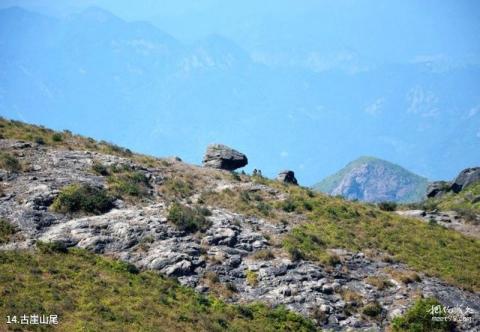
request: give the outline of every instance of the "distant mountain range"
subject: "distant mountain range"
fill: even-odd
[[[351,162],[341,170],[325,179],[314,186],[315,190],[327,193],[331,195],[340,195],[351,200],[358,200],[370,202],[392,201],[397,202],[414,202],[422,200],[425,196],[428,180],[405,169],[400,166],[387,161],[372,157],[363,157]]]
[[[432,179],[451,178],[461,169],[479,163],[478,146],[480,139],[480,85],[474,84],[480,75],[480,67],[471,65],[447,67],[439,70],[424,62],[382,63],[376,61],[357,71],[348,71],[336,68],[315,70],[303,65],[279,66],[260,61],[232,40],[219,35],[212,35],[188,44],[146,22],[128,22],[103,9],[94,7],[60,18],[51,17],[16,7],[0,10],[0,114],[6,117],[41,124],[61,130],[66,129],[99,139],[105,139],[144,153],[159,155],[177,155],[187,162],[200,163],[204,146],[213,142],[222,142],[247,153],[250,161],[247,171],[260,167],[266,176],[275,176],[280,169],[295,169],[299,183],[309,185],[317,181],[318,175],[331,173],[359,153],[379,156],[399,163]],[[301,27],[295,27],[301,35]]]

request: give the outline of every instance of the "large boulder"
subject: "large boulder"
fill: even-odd
[[[209,145],[203,159],[203,163],[204,167],[207,167],[232,171],[245,166],[248,164],[248,160],[245,154],[239,152],[227,146],[220,144],[213,144]]]
[[[443,181],[436,181],[431,183],[430,183],[427,188],[427,192],[426,194],[427,198],[433,198],[440,197],[449,191],[450,191],[451,187],[451,182]]]
[[[280,172],[278,176],[277,175],[277,180],[284,183],[297,185],[298,183],[293,171],[289,170],[285,170],[281,172]]]
[[[472,168],[468,168],[462,171],[457,177],[454,181],[450,189],[456,193],[457,193],[464,189],[470,185],[480,181],[480,167],[476,167]]]

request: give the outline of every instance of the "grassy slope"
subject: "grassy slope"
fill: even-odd
[[[356,160],[351,162],[341,170],[318,183],[313,186],[313,189],[320,192],[329,193],[335,188],[345,175],[349,173],[353,169],[358,166],[365,163],[374,164],[381,164],[390,169],[401,178],[407,178],[416,184],[417,190],[411,193],[409,196],[405,197],[404,201],[417,201],[424,197],[428,181],[428,180],[405,169],[398,165],[373,157],[361,157]]]
[[[247,200],[241,192],[228,190],[218,193],[209,193],[207,201],[240,212],[278,220],[291,220],[295,214],[307,216],[307,221],[295,227],[285,238],[284,247],[291,253],[328,264],[333,261],[326,249],[333,248],[344,248],[355,251],[372,250],[387,254],[417,270],[440,278],[452,284],[471,290],[480,290],[480,241],[468,238],[457,232],[435,225],[430,225],[418,220],[401,217],[395,214],[382,211],[372,204],[358,203],[314,193],[307,189],[293,186],[286,186],[274,181],[261,179],[261,183],[274,187],[288,194],[288,199],[280,203],[263,196],[261,204],[269,206],[268,214],[263,213],[264,209],[258,209],[258,200],[254,198]]]
[[[415,220],[400,217],[394,214],[381,211],[373,205],[351,202],[315,193],[307,189],[293,186],[288,186],[260,177],[250,177],[241,175],[235,181],[253,181],[273,187],[287,194],[288,199],[282,203],[264,192],[254,194],[238,190],[226,190],[222,192],[205,192],[202,196],[206,204],[225,207],[238,212],[260,216],[279,221],[295,220],[294,215],[301,215],[307,220],[293,229],[284,239],[284,247],[291,252],[293,247],[304,256],[326,262],[331,260],[325,249],[342,247],[352,250],[360,250],[373,249],[393,256],[415,269],[441,278],[450,283],[469,289],[480,290],[480,241],[467,238],[456,232]],[[0,134],[9,138],[21,138],[25,133],[44,129],[19,123],[10,123],[0,120]],[[189,196],[196,192],[201,192],[205,188],[192,182],[182,196]],[[75,144],[71,147],[83,146],[83,139],[101,149],[104,143],[95,143],[78,136],[72,136]],[[67,139],[61,143],[52,142],[47,144],[67,144]],[[51,136],[53,132],[47,131],[46,135]]]
[[[477,183],[466,188],[457,194],[453,193],[449,193],[439,198],[437,202],[438,206],[441,210],[469,210],[475,213],[480,214],[480,200],[474,203],[474,199],[480,197],[480,183]]]
[[[86,150],[130,158],[137,162],[147,166],[151,165],[155,162],[155,158],[131,152],[130,150],[105,141],[95,141],[94,139],[74,134],[69,131],[57,132],[42,126],[27,124],[20,121],[8,120],[0,117],[0,138],[21,140],[39,143],[48,146],[59,148],[75,150]]]
[[[237,306],[226,304],[218,300],[201,296],[190,289],[180,286],[173,280],[164,278],[152,272],[129,273],[129,266],[114,260],[103,258],[78,249],[74,249],[65,254],[50,251],[20,252],[0,252],[0,316],[30,314],[55,314],[59,316],[58,330],[70,331],[223,331],[227,329],[233,331],[314,331],[312,323],[282,308],[272,309],[259,304]],[[5,325],[1,321],[0,329]],[[18,328],[23,325],[14,325]]]
[[[307,205],[311,211],[306,212],[310,221],[294,229],[287,238],[285,244],[287,248],[298,248],[308,257],[321,259],[325,256],[325,248],[343,247],[352,250],[376,249],[391,255],[415,269],[441,278],[450,283],[469,289],[480,290],[480,241],[468,238],[457,232],[435,225],[431,225],[417,220],[400,217],[391,213],[384,212],[370,205],[345,201],[338,198],[328,198],[320,196],[310,197],[303,189],[291,188],[291,196],[296,205],[301,206]]]

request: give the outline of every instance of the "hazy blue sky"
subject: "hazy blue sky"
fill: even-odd
[[[60,128],[69,128],[84,134],[113,141],[141,151],[158,155],[177,154],[190,162],[199,163],[206,144],[215,140],[231,144],[246,152],[252,161],[250,168],[261,168],[270,177],[283,168],[294,168],[303,184],[312,184],[361,155],[373,155],[393,161],[431,179],[452,178],[461,168],[480,163],[480,1],[470,0],[375,1],[331,0],[322,1],[292,0],[203,1],[169,0],[120,1],[116,0],[0,0],[0,8],[18,6],[59,20],[35,36],[24,24],[44,27],[33,16],[16,27],[17,13],[8,13],[0,24],[0,45],[5,45],[0,64],[0,103],[0,111],[3,115]],[[125,21],[100,21],[97,12],[94,26],[85,13],[77,31],[73,17],[91,6],[103,8]],[[173,38],[166,40],[149,28],[129,25],[130,21],[146,21]],[[48,37],[53,31],[69,35],[70,41]],[[92,114],[109,119],[108,123],[98,124]],[[40,57],[34,62],[29,59],[50,52],[56,56]],[[154,54],[160,44],[167,52]],[[108,53],[102,54],[105,47],[114,47]],[[106,44],[96,43],[97,34]],[[112,53],[115,58],[111,64],[108,60]],[[124,47],[120,52],[117,45],[130,45]],[[89,78],[84,73],[96,73]]]

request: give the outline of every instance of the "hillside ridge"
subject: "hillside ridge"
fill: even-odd
[[[268,306],[248,314],[249,308],[238,308],[247,316],[235,316],[232,327],[254,317],[259,324],[269,324],[268,317],[278,317],[277,329],[287,331],[294,325],[300,329],[370,329],[383,331],[400,315],[407,312],[420,297],[436,297],[443,305],[468,307],[480,313],[479,280],[480,242],[450,230],[414,219],[401,217],[374,206],[316,193],[306,188],[256,176],[190,165],[173,158],[156,158],[137,154],[127,149],[75,135],[67,131],[60,132],[0,118],[0,170],[1,186],[0,205],[1,233],[2,264],[25,259],[30,255],[41,261],[53,259],[34,248],[45,248],[73,255],[80,249],[91,254],[111,257],[138,270],[176,279],[180,284],[206,296],[216,297],[233,304],[260,302]],[[72,298],[73,303],[60,307],[64,320],[80,324],[78,318],[84,307]],[[102,313],[110,311],[120,325],[122,321],[115,305],[106,301],[101,312],[91,312],[93,319],[100,320]],[[28,311],[28,304],[12,298],[0,305],[0,311],[7,314],[10,304]],[[458,329],[467,331],[478,326],[478,320],[458,324]],[[35,280],[35,271],[21,270],[29,276],[24,281]],[[137,317],[142,315],[142,310],[132,306],[129,312]],[[223,315],[215,324],[230,324]],[[40,307],[46,300],[41,297],[35,299]],[[233,314],[229,306],[222,314]],[[19,300],[25,295],[21,287]],[[269,306],[281,311],[270,312]]]

